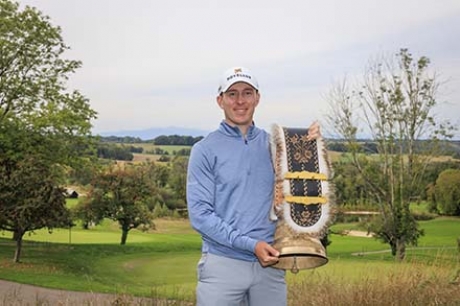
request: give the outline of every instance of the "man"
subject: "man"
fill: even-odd
[[[222,77],[218,91],[217,102],[224,113],[224,119],[217,130],[211,133],[192,148],[188,169],[187,188],[187,200],[190,220],[192,225],[202,236],[202,256],[198,264],[197,306],[205,306],[240,305],[244,303],[253,306],[287,305],[285,271],[269,267],[278,261],[279,252],[271,246],[276,226],[269,218],[269,214],[273,199],[274,173],[270,154],[268,133],[254,125],[253,116],[260,99],[259,86],[256,78],[248,69],[238,67],[227,70]]]

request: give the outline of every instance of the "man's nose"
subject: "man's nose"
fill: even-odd
[[[246,102],[246,99],[245,99],[243,94],[241,93],[240,92],[237,96],[236,102],[239,104],[242,104]]]

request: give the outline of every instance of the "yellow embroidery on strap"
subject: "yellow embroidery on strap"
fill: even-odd
[[[319,204],[326,204],[328,200],[324,197],[318,196],[285,196],[285,201],[291,203],[302,204],[306,205]]]
[[[288,179],[302,179],[321,180],[327,180],[327,176],[325,174],[321,173],[312,172],[304,171],[298,171],[296,172],[288,172],[285,174],[285,178]]]

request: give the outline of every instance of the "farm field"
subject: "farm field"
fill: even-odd
[[[156,154],[152,153],[157,147],[167,153],[170,158],[174,157],[175,153],[183,149],[191,149],[191,146],[179,145],[155,145],[152,143],[138,143],[126,144],[118,143],[117,145],[121,146],[125,146],[142,147],[143,149],[143,153],[133,153],[133,160],[129,162],[125,161],[118,161],[121,163],[138,163],[152,161],[157,162],[163,154]]]
[[[116,224],[108,221],[93,229],[85,230],[76,227],[71,230],[65,229],[57,229],[51,234],[44,230],[25,236],[22,259],[22,264],[12,264],[14,246],[10,233],[0,233],[0,279],[69,290],[129,294],[139,296],[157,296],[178,299],[193,300],[196,280],[195,268],[200,255],[200,237],[191,229],[187,220],[172,220],[162,219],[156,221],[157,230],[147,233],[131,230],[126,246],[119,245],[121,233]],[[414,266],[423,266],[424,273],[437,273],[453,279],[460,269],[456,238],[460,236],[460,218],[438,218],[433,220],[420,222],[427,234],[420,239],[418,248],[407,248],[407,260],[403,263],[396,263],[388,251],[388,247],[372,238],[348,236],[337,234],[330,236],[332,243],[328,248],[329,264],[316,269],[303,271],[295,275],[288,272],[287,279],[290,286],[298,286],[307,280],[311,283],[332,279],[334,283],[359,283],[364,279],[368,282],[378,281],[384,275],[392,275],[408,270]],[[345,224],[332,225],[334,232],[355,228],[356,224]]]

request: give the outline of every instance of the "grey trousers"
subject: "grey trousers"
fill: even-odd
[[[207,253],[202,255],[197,267],[198,281],[196,292],[198,306],[283,306],[287,305],[287,291],[285,279],[285,271],[269,267],[264,268],[257,262],[250,262],[233,259]]]

